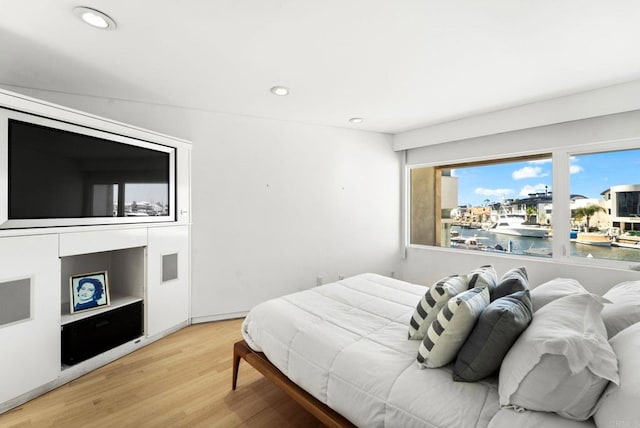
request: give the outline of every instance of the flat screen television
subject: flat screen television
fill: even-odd
[[[10,111],[2,115],[7,127],[0,131],[0,149],[3,154],[0,183],[0,229],[152,222],[175,221],[175,148],[116,134],[19,112]]]

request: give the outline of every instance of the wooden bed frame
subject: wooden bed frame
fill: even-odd
[[[290,380],[269,361],[263,353],[253,351],[244,340],[234,343],[233,356],[232,390],[236,390],[239,365],[242,358],[254,368],[304,408],[326,426],[331,427],[354,427],[354,425],[344,417],[326,405],[315,398]]]

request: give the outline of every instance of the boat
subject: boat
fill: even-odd
[[[624,248],[635,249],[640,249],[640,236],[638,236],[637,232],[633,231],[629,231],[622,233],[618,233],[614,238],[612,242],[612,246]]]
[[[600,233],[596,232],[579,232],[575,240],[576,243],[597,246],[612,246],[612,238],[607,234]]]
[[[525,216],[520,214],[500,213],[497,222],[487,229],[489,232],[514,236],[544,238],[548,236],[551,230],[549,227],[545,227],[535,224],[527,224]]]
[[[551,257],[552,255],[552,248],[546,247],[534,247],[533,245],[527,249],[523,250],[523,253],[527,255],[546,257]]]
[[[537,256],[544,257],[551,257],[552,255],[552,250],[549,248],[528,248],[530,249],[523,250],[523,253],[527,255]]]
[[[485,249],[487,247],[479,241],[483,240],[488,238],[475,236],[471,237],[466,237],[458,236],[456,237],[451,237],[451,247],[468,249],[481,250]]]
[[[640,249],[640,241],[634,243],[628,242],[617,242],[615,241],[611,243],[612,246],[617,247],[635,249]]]

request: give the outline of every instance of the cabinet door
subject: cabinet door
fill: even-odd
[[[41,235],[21,237],[0,237],[0,341],[2,350],[0,354],[0,403],[19,396],[56,379],[60,373],[60,325],[61,311],[60,262],[58,255],[58,235]]]
[[[146,296],[147,336],[153,336],[177,325],[189,320],[190,314],[190,305],[189,238],[189,226],[166,227],[148,228],[148,274]]]
[[[191,216],[190,211],[191,202],[190,204],[191,168],[191,151],[190,147],[178,146],[177,157],[177,167],[176,174],[177,188],[176,201],[177,219],[180,224],[189,224]]]

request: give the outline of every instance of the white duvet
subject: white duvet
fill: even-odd
[[[252,349],[263,352],[273,364],[294,382],[360,427],[411,427],[464,428],[487,427],[491,418],[499,409],[496,379],[472,383],[453,382],[449,366],[439,369],[420,369],[415,361],[420,341],[407,340],[409,320],[426,289],[422,286],[368,273],[261,303],[251,310],[242,326],[243,337]]]

